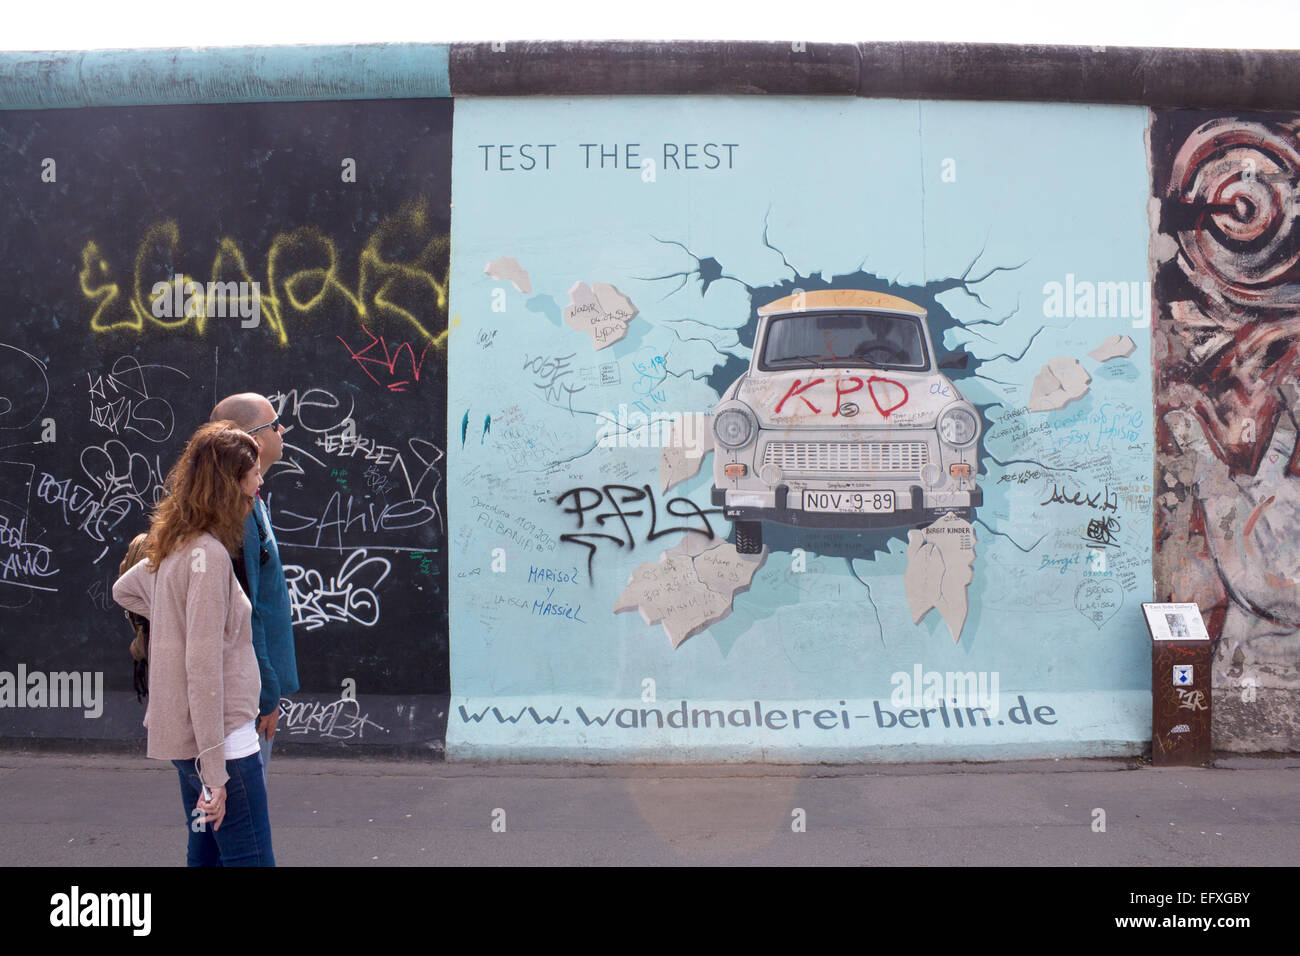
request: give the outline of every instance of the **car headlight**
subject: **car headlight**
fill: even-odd
[[[964,447],[971,444],[979,434],[979,423],[974,413],[966,407],[954,406],[944,411],[940,417],[938,425],[939,434],[945,443],[957,447]]]
[[[733,406],[722,411],[714,416],[712,425],[715,438],[719,444],[729,449],[736,449],[745,446],[754,438],[757,428],[757,423],[753,415],[746,408]]]

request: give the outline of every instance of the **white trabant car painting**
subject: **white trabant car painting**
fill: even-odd
[[[762,551],[762,521],[804,527],[863,529],[926,525],[950,511],[967,520],[983,500],[977,484],[980,415],[939,368],[964,368],[965,355],[937,366],[923,308],[896,296],[859,290],[824,290],[796,294],[760,307],[750,369],[725,390],[711,417],[715,444],[713,501],[734,524],[736,549],[751,555]]]

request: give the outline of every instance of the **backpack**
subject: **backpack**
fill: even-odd
[[[133,689],[136,693],[138,702],[143,702],[148,695],[148,666],[149,620],[131,612],[125,612],[134,634],[129,649],[133,662]]]
[[[136,693],[138,702],[143,702],[148,695],[148,671],[149,625],[148,619],[129,611],[124,611],[132,630],[133,637],[129,646],[129,652],[133,660],[133,689]],[[119,574],[123,574],[131,567],[144,557],[143,553],[147,535],[143,533],[136,536],[131,542],[119,567]]]

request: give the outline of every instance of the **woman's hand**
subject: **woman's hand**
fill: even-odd
[[[205,801],[201,794],[197,802],[197,808],[204,812],[203,823],[213,823],[214,832],[218,830],[224,818],[227,792],[225,786],[209,788],[212,797],[211,801]]]

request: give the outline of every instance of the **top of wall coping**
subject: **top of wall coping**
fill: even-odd
[[[542,42],[298,46],[0,53],[0,110],[273,101],[524,95],[831,95],[911,99],[998,100],[1249,109],[1300,109],[1300,51],[1195,49],[910,42],[864,43],[673,41],[550,41]]]
[[[83,107],[444,97],[449,96],[448,45],[395,43],[346,46],[283,46],[0,53],[0,109],[41,109]]]

